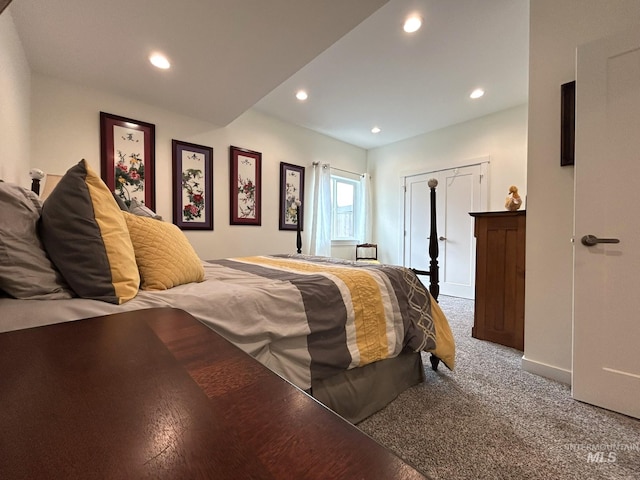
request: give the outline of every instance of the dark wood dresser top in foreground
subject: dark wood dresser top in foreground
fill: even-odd
[[[169,309],[150,309],[0,334],[0,479],[91,478],[109,479],[166,478],[175,479],[416,479],[425,477],[378,443],[181,310]]]

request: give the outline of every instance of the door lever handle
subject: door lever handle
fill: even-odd
[[[441,237],[440,235],[439,240],[442,241],[446,240],[446,237],[442,236]]]
[[[600,243],[610,243],[615,244],[620,243],[620,240],[616,238],[599,238],[593,235],[589,234],[582,237],[581,243],[586,246],[594,246]]]

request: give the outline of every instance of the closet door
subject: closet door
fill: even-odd
[[[405,210],[404,265],[413,268],[429,270],[429,259],[428,255],[430,212],[428,180],[434,178],[438,180],[438,187],[436,188],[440,278],[440,294],[473,299],[475,294],[475,241],[473,231],[473,219],[469,216],[469,212],[486,210],[486,163],[405,177]],[[428,278],[422,281],[428,284]]]

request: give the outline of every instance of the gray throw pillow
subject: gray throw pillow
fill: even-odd
[[[41,240],[48,255],[74,291],[79,297],[120,304],[132,299],[138,292],[140,278],[133,248],[123,213],[118,206],[110,189],[84,159],[68,170],[43,204],[39,232]]]
[[[126,204],[124,199],[121,196],[114,192],[112,192],[115,200],[122,211],[123,211],[129,212],[129,209]]]
[[[21,299],[55,299],[72,298],[72,293],[61,275],[56,269],[48,257],[37,232],[37,225],[41,214],[42,204],[39,198],[32,192],[12,183],[2,182],[0,186],[0,242],[0,289],[13,297]]]
[[[140,216],[153,218],[158,220],[162,220],[162,216],[159,215],[135,199],[132,199],[129,208],[129,212],[136,215]]]

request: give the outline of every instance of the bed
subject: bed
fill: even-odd
[[[0,288],[6,293],[0,300],[0,332],[84,319],[107,314],[161,307],[182,308],[290,382],[354,424],[384,407],[405,389],[424,380],[421,352],[431,352],[434,371],[441,359],[449,369],[455,366],[455,345],[446,319],[437,304],[437,243],[432,253],[429,273],[391,265],[357,262],[298,254],[282,254],[200,261],[181,231],[172,224],[141,215],[123,212],[99,178],[84,161],[69,170],[42,206],[35,195],[16,186],[0,183],[0,210],[14,212],[14,218],[4,217],[0,242]],[[430,293],[419,280],[417,274],[430,275]],[[46,294],[28,295],[22,291],[47,286]],[[7,232],[16,228],[21,224],[17,237],[7,239]],[[435,192],[435,184],[431,187],[433,219]],[[37,252],[37,258],[23,258],[26,252]],[[120,230],[114,241],[111,229]],[[433,221],[431,238],[437,238]],[[51,270],[44,279],[47,261]],[[122,246],[130,238],[131,249]],[[28,244],[15,247],[27,238]]]

